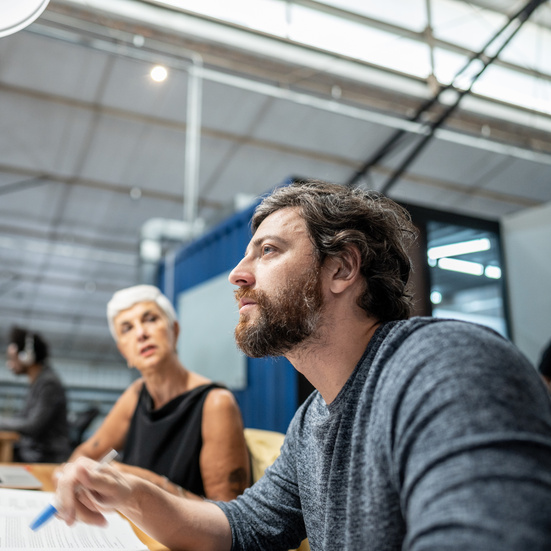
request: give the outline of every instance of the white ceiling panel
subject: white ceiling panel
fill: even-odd
[[[271,109],[274,99],[263,94],[236,87],[205,80],[203,84],[202,105],[201,117],[202,125],[206,128],[240,136],[245,136],[253,132],[259,123]]]
[[[129,183],[124,181],[123,176],[127,169],[129,159],[134,157],[139,164],[141,160],[138,154],[140,147],[141,140],[148,131],[147,125],[140,121],[104,115],[99,115],[96,121],[94,132],[86,152],[80,176],[108,183]]]
[[[2,91],[1,95],[0,108],[0,153],[3,164],[9,167],[25,169],[39,173],[53,172],[60,175],[72,174],[80,157],[80,151],[84,147],[92,119],[91,114],[69,105],[50,101],[30,95]]]
[[[43,94],[49,94],[66,98],[72,98],[81,102],[93,102],[102,86],[104,72],[109,61],[109,57],[100,51],[59,40],[25,32],[20,32],[0,41],[0,54],[2,61],[0,65],[0,77],[2,84],[20,87]],[[48,51],[48,55],[42,54]]]
[[[145,189],[168,193],[175,192],[183,188],[185,164],[185,133],[180,130],[166,127],[146,127],[139,139],[131,156],[126,159],[127,163],[122,177],[124,181],[137,185]]]
[[[46,230],[55,218],[59,204],[63,201],[63,195],[66,190],[64,185],[46,180],[32,181],[30,188],[24,185],[27,179],[22,179],[20,188],[16,190],[10,186],[10,193],[0,194],[0,223],[9,221],[17,227],[22,227],[31,230]]]
[[[484,186],[485,188],[498,191],[504,188],[513,195],[537,202],[548,202],[551,185],[551,165],[547,165],[539,163],[520,160],[516,160],[514,163],[510,163],[501,173],[497,173],[488,178]]]

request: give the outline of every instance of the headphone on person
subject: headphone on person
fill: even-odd
[[[26,366],[30,366],[34,364],[36,360],[34,336],[32,333],[27,333],[25,340],[25,346],[23,350],[18,353],[18,358],[20,362]]]

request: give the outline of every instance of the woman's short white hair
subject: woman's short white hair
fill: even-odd
[[[121,312],[129,308],[138,303],[145,302],[155,302],[167,317],[171,325],[177,320],[176,313],[172,304],[168,298],[156,287],[152,285],[137,285],[116,291],[107,305],[107,316],[110,333],[116,341],[117,336],[114,324],[115,317]]]

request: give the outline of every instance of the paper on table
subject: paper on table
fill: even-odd
[[[66,551],[78,549],[88,551],[111,549],[126,551],[147,551],[147,547],[142,543],[133,531],[129,523],[115,512],[106,515],[109,525],[105,527],[97,527],[78,523],[70,527],[56,517],[51,520],[38,531],[33,532],[29,525],[39,511],[43,509],[53,499],[53,494],[49,492],[26,490],[0,489],[0,549],[10,551],[25,549]]]

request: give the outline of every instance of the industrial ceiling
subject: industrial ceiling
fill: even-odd
[[[343,183],[351,182],[384,191],[393,198],[407,203],[492,220],[551,201],[551,73],[541,61],[551,46],[551,10],[548,1],[537,8],[491,66],[515,71],[539,84],[538,109],[487,96],[474,88],[440,124],[429,126],[459,96],[443,97],[435,110],[422,114],[419,108],[439,90],[435,75],[420,76],[260,30],[191,9],[192,2],[150,2],[134,0],[52,0],[38,19],[25,29],[0,39],[0,344],[5,345],[9,327],[16,323],[42,333],[50,343],[54,357],[100,365],[122,363],[106,327],[105,306],[113,291],[152,278],[148,270],[160,244],[163,250],[201,234],[252,199],[292,176],[315,177]],[[414,30],[351,10],[352,2],[272,1],[363,25],[367,31],[395,33],[397,49],[403,40],[469,57],[478,52],[439,38],[437,26]],[[479,43],[485,43],[497,30],[492,17],[503,23],[527,3],[510,0],[477,1],[441,0],[478,22]],[[377,160],[382,145],[399,131],[410,141],[431,135],[423,150],[391,181],[410,151],[403,145]],[[541,42],[538,58],[526,50],[508,58],[529,28]],[[169,70],[164,83],[152,82],[149,70],[159,63]],[[358,51],[378,50],[377,42],[356,43]],[[429,7],[430,1],[410,4]]]

